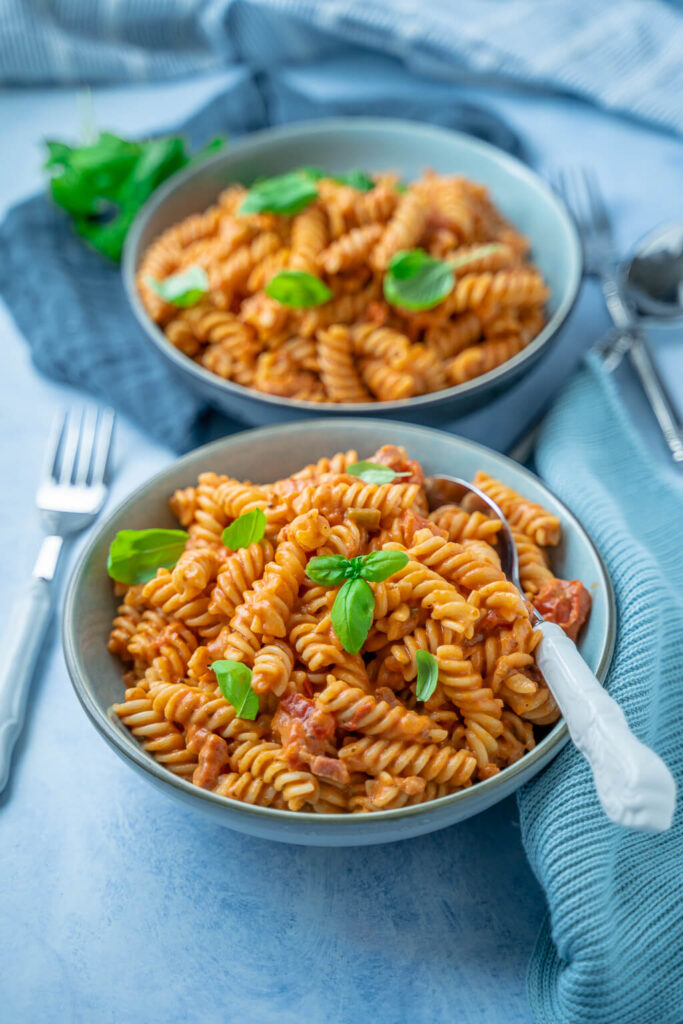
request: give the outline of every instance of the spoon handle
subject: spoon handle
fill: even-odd
[[[641,381],[644,390],[675,462],[683,465],[683,435],[675,413],[655,365],[652,359],[641,331],[633,331],[632,341],[629,350],[629,357]]]
[[[544,621],[538,625],[543,637],[537,651],[537,663],[561,710],[574,743],[590,764],[598,797],[608,817],[617,824],[636,829],[662,831],[670,827],[676,803],[676,784],[669,770],[660,758],[634,736],[620,707],[602,686],[581,656],[575,645],[556,623]]]

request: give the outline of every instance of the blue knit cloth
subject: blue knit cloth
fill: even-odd
[[[588,766],[574,747],[569,744],[544,772],[522,790],[518,798],[525,847],[534,870],[547,895],[550,910],[530,964],[528,992],[532,1011],[539,1024],[679,1024],[683,1017],[683,809],[679,803],[671,830],[658,836],[627,831],[608,822],[598,803]],[[606,687],[623,709],[635,734],[659,753],[675,775],[680,795],[683,787],[683,489],[662,475],[632,425],[612,380],[595,356],[588,356],[587,367],[573,380],[546,420],[535,454],[540,475],[586,526],[604,558],[614,586],[618,607],[618,640]]]

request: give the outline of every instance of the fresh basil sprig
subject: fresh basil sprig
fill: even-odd
[[[238,718],[255,720],[259,711],[259,701],[251,686],[252,671],[243,663],[225,659],[214,661],[211,666],[215,674],[220,689],[224,697],[234,708]]]
[[[369,461],[360,461],[347,467],[346,473],[359,478],[371,484],[380,485],[393,482],[395,479],[412,475],[409,471],[397,472],[382,464]]]
[[[353,654],[358,653],[365,641],[372,623],[375,600],[373,592],[367,581],[383,582],[406,565],[410,559],[405,552],[393,550],[382,550],[348,559],[340,555],[318,556],[309,560],[305,574],[313,581],[323,585],[334,586],[344,581],[335,598],[331,613],[331,620],[334,631],[346,651]]]
[[[291,215],[299,212],[316,199],[318,194],[313,178],[307,173],[299,170],[255,182],[249,190],[239,209],[239,214],[268,212],[285,215]]]
[[[499,243],[492,243],[477,248],[468,253],[446,260],[440,260],[421,249],[405,250],[398,253],[391,259],[384,278],[383,287],[384,296],[391,305],[413,312],[431,308],[441,303],[452,290],[455,282],[455,271],[500,249]]]
[[[224,529],[222,535],[222,543],[229,549],[233,551],[248,547],[253,543],[260,541],[265,534],[267,523],[265,513],[259,508],[255,508],[242,514]]]
[[[433,694],[438,681],[438,662],[435,656],[426,650],[421,649],[416,652],[417,677],[416,696],[419,701],[427,701]]]
[[[116,581],[130,585],[144,583],[155,577],[158,568],[171,569],[177,562],[184,549],[189,536],[186,531],[177,529],[146,529],[144,530],[123,530],[118,532],[110,546],[107,563],[108,574]]]
[[[310,308],[318,306],[330,300],[332,292],[322,280],[316,276],[306,272],[293,270],[283,270],[274,276],[265,287],[265,291],[269,296],[285,306],[293,308]]]
[[[150,277],[146,277],[146,283],[167,302],[178,307],[188,307],[193,306],[209,291],[209,281],[205,270],[198,266],[192,266],[186,270],[170,276],[159,282]]]
[[[224,144],[224,139],[216,138],[192,158],[187,151],[184,139],[178,136],[168,136],[140,142],[132,142],[103,131],[92,144],[74,147],[55,140],[46,142],[48,157],[44,166],[51,175],[50,188],[53,201],[70,215],[77,233],[101,254],[116,262],[120,260],[126,234],[137,212],[157,187],[173,173],[214,153]]]

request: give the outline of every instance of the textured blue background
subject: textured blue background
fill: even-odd
[[[0,1020],[14,1023],[168,1022],[174,1024],[246,1020],[262,1024],[306,1021],[459,1024],[530,1024],[523,976],[544,911],[544,900],[521,851],[515,804],[510,800],[478,818],[433,836],[387,847],[331,851],[273,845],[219,829],[165,799],[128,769],[96,735],[71,692],[54,626],[35,680],[28,727],[16,755],[13,779],[0,804]],[[461,90],[498,108],[525,137],[536,160],[546,165],[592,160],[606,186],[623,250],[657,222],[683,213],[680,143],[671,136],[607,115],[576,101],[486,90]],[[12,323],[1,308],[3,402],[0,407],[0,478],[5,482],[0,509],[0,547],[4,584],[0,596],[0,622],[4,621],[18,586],[29,573],[41,534],[33,500],[47,428],[56,409],[81,397],[36,375]],[[47,134],[77,135],[75,92],[62,89],[0,95],[0,115],[7,158],[0,165],[0,211],[39,185],[40,139]],[[226,83],[223,75],[193,83],[97,92],[97,120],[116,131],[136,133],[180,120]],[[124,421],[119,432],[113,503],[172,457]],[[581,349],[600,336],[608,321],[595,285],[587,285],[574,315],[571,341],[554,369],[560,384]],[[625,367],[618,376],[654,456],[663,459],[663,448],[637,388]],[[683,356],[677,332],[659,332],[655,352],[670,381],[683,380]],[[484,427],[482,417],[469,418],[462,430],[501,446],[514,426],[514,408]],[[323,86],[316,66],[282,72],[281,102],[290,90]]]

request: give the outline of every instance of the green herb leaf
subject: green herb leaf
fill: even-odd
[[[267,523],[265,513],[259,508],[255,508],[241,515],[225,528],[222,535],[222,543],[232,551],[247,547],[251,544],[261,540],[265,534]]]
[[[329,177],[328,172],[317,166],[306,166],[300,169],[300,173],[305,175],[314,180],[320,180]]]
[[[395,186],[395,191],[401,194],[405,194],[408,190],[408,186],[402,182],[398,182]]]
[[[355,169],[341,175],[333,175],[321,168],[316,166],[307,166],[300,169],[299,173],[306,175],[314,181],[322,179],[329,179],[339,184],[347,185],[362,191],[367,191],[375,187],[375,183],[371,177],[361,170]]]
[[[183,138],[170,136],[139,142],[131,142],[103,131],[94,142],[80,147],[72,147],[55,140],[47,141],[48,158],[44,166],[52,173],[50,188],[54,202],[66,210],[73,219],[75,230],[97,251],[115,261],[119,261],[126,234],[138,210],[157,187],[172,174],[189,162]],[[213,140],[204,152],[196,157],[215,151],[219,140]]]
[[[431,256],[422,249],[398,252],[390,262],[384,277],[383,289],[386,300],[394,306],[411,311],[417,311],[431,308],[441,302],[452,290],[454,283],[454,275],[452,267],[446,262]]]
[[[438,673],[439,669],[438,662],[435,656],[426,650],[421,649],[416,652],[417,675],[416,698],[421,701],[427,701],[433,693],[436,687],[438,680]]]
[[[186,270],[169,276],[159,283],[150,277],[146,277],[147,284],[166,301],[178,307],[192,307],[209,291],[209,281],[205,270],[198,266],[192,266]]]
[[[193,155],[188,161],[186,166],[190,167],[202,162],[206,159],[214,155],[222,149],[227,143],[227,136],[218,135],[214,137]]]
[[[324,555],[311,558],[308,562],[306,569],[306,575],[315,583],[331,586],[339,585],[349,575],[350,561],[340,555]]]
[[[362,556],[363,562],[361,573],[364,579],[374,582],[383,582],[409,563],[409,557],[406,552],[394,550],[378,550]]]
[[[335,176],[333,180],[338,183],[348,185],[360,191],[369,191],[375,187],[375,183],[371,177],[361,170],[355,169],[345,174],[339,176]]]
[[[350,475],[355,476],[371,484],[379,485],[392,482],[396,479],[412,475],[409,471],[401,472],[397,472],[386,466],[381,464],[368,461],[360,461],[347,467],[346,473]]]
[[[107,563],[108,574],[116,581],[132,585],[143,583],[153,578],[160,567],[170,569],[175,565],[183,551],[189,535],[186,531],[177,529],[147,529],[145,530],[123,530],[118,532],[110,546]]]
[[[275,275],[265,287],[265,291],[269,296],[285,306],[295,308],[309,308],[318,306],[328,301],[332,297],[332,293],[325,283],[316,276],[303,271],[289,270],[284,270]]]
[[[243,663],[230,660],[219,660],[213,662],[211,667],[215,674],[219,687],[225,698],[233,707],[238,718],[250,720],[255,720],[259,711],[258,697],[251,688],[252,671]]]
[[[354,654],[359,652],[365,641],[372,623],[375,601],[374,595],[368,583],[362,579],[347,579],[337,594],[331,613],[331,619],[334,632],[347,652]]]
[[[317,189],[310,174],[298,170],[278,176],[264,179],[253,184],[239,210],[240,214],[268,212],[286,215],[291,215],[301,211],[317,198]]]
[[[457,270],[466,266],[470,263],[486,257],[499,251],[502,247],[501,243],[491,243],[476,248],[467,253],[449,258],[448,264],[452,269]]]

